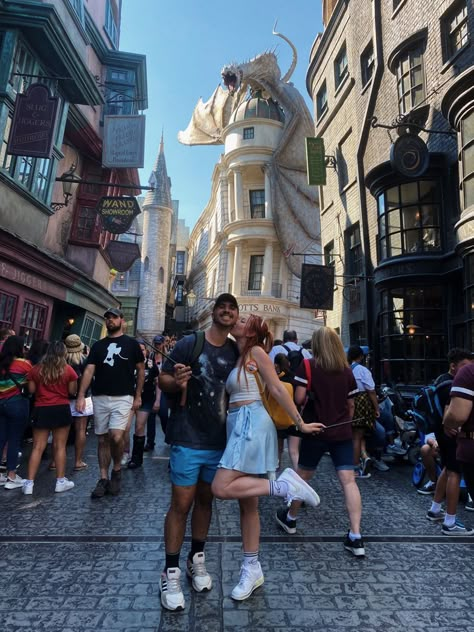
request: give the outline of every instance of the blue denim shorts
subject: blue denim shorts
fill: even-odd
[[[196,449],[178,445],[172,445],[170,455],[170,477],[173,484],[179,486],[192,486],[196,484],[201,480],[211,485],[224,450],[206,450]]]
[[[351,439],[342,441],[327,441],[317,438],[304,436],[301,442],[298,467],[305,470],[314,471],[325,452],[329,452],[334,466],[336,470],[354,470],[353,457],[353,444]]]

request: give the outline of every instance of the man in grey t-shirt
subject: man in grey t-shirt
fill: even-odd
[[[165,542],[166,558],[165,567],[160,579],[161,603],[167,610],[176,611],[184,609],[184,597],[180,584],[179,556],[184,538],[188,514],[192,505],[192,545],[187,561],[187,574],[192,580],[193,588],[199,592],[211,590],[212,580],[205,567],[204,547],[210,523],[212,508],[211,484],[217,467],[225,447],[227,399],[225,389],[227,377],[236,364],[238,353],[235,343],[228,338],[228,334],[236,322],[239,314],[237,301],[232,294],[222,294],[216,300],[212,314],[212,325],[204,334],[202,350],[196,360],[192,362],[195,345],[199,343],[199,333],[188,336],[176,344],[171,355],[172,361],[165,362],[159,378],[160,388],[167,393],[171,411],[167,429],[167,441],[171,444],[170,471],[172,486],[172,499],[165,521]]]

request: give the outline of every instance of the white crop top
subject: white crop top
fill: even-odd
[[[260,401],[261,398],[257,382],[254,374],[243,369],[241,370],[239,376],[239,370],[237,367],[232,370],[227,379],[226,384],[226,389],[230,396],[229,403],[235,403],[243,401]]]

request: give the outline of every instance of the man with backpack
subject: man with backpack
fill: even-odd
[[[299,345],[296,331],[292,330],[285,330],[283,334],[283,344],[274,346],[271,350],[269,354],[271,360],[274,361],[276,355],[280,353],[286,355],[290,366],[290,370],[293,375],[295,375],[304,358],[309,359],[312,357],[311,352]]]
[[[164,363],[159,379],[160,388],[166,392],[170,411],[165,440],[171,445],[170,462],[170,474],[172,485],[171,504],[165,519],[165,567],[160,579],[161,601],[163,608],[173,611],[184,610],[184,597],[180,583],[179,556],[184,539],[188,514],[192,507],[192,533],[191,550],[188,556],[186,571],[196,592],[209,591],[212,586],[212,580],[206,569],[204,549],[211,518],[213,496],[211,490],[211,484],[226,444],[227,395],[225,388],[227,378],[237,362],[238,352],[236,343],[227,337],[239,317],[238,303],[233,295],[225,293],[220,295],[214,304],[211,327],[204,332],[196,332],[178,341],[171,353],[171,358]]]
[[[443,373],[434,381],[432,392],[433,402],[431,406],[433,410],[432,421],[443,468],[435,487],[433,500],[426,517],[432,522],[442,522],[442,534],[456,536],[474,535],[474,530],[461,523],[456,517],[457,507],[459,499],[461,475],[462,471],[461,464],[456,456],[457,430],[443,427],[443,414],[450,401],[450,392],[453,384],[453,380],[459,370],[466,365],[471,363],[473,355],[469,350],[454,348],[449,351],[447,358],[449,366],[447,373]],[[446,513],[441,509],[441,502],[445,497],[446,503]],[[424,397],[431,397],[430,393],[426,393]],[[430,483],[435,484],[430,481],[423,489]]]

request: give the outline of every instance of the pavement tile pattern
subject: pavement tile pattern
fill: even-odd
[[[154,455],[146,458],[143,469],[123,472],[123,494],[94,501],[89,498],[97,476],[94,437],[89,437],[86,457],[90,469],[70,476],[77,484],[73,491],[54,495],[54,473],[47,472],[47,461],[43,463],[33,496],[23,496],[19,490],[0,490],[0,574],[3,580],[0,604],[0,632],[84,632],[95,629],[104,632],[166,632],[177,629],[198,632],[239,632],[246,630],[265,632],[337,631],[392,632],[422,631],[439,632],[474,632],[474,538],[452,539],[441,536],[439,526],[424,519],[431,498],[418,495],[410,483],[411,467],[399,462],[388,473],[378,473],[359,483],[363,498],[363,532],[367,542],[365,559],[356,559],[343,549],[342,538],[348,526],[343,501],[329,458],[324,459],[312,483],[322,498],[318,510],[303,510],[297,524],[297,537],[288,536],[274,524],[274,513],[279,505],[278,499],[261,498],[262,541],[260,555],[266,583],[246,601],[237,603],[228,597],[238,579],[241,560],[238,503],[231,501],[216,501],[206,552],[208,568],[215,582],[211,593],[195,594],[185,577],[182,583],[187,605],[183,613],[169,613],[160,608],[159,577],[164,561],[163,520],[170,498],[165,445],[160,445]],[[189,528],[181,559],[183,571],[190,540]],[[467,524],[473,516],[460,507],[459,515]]]

